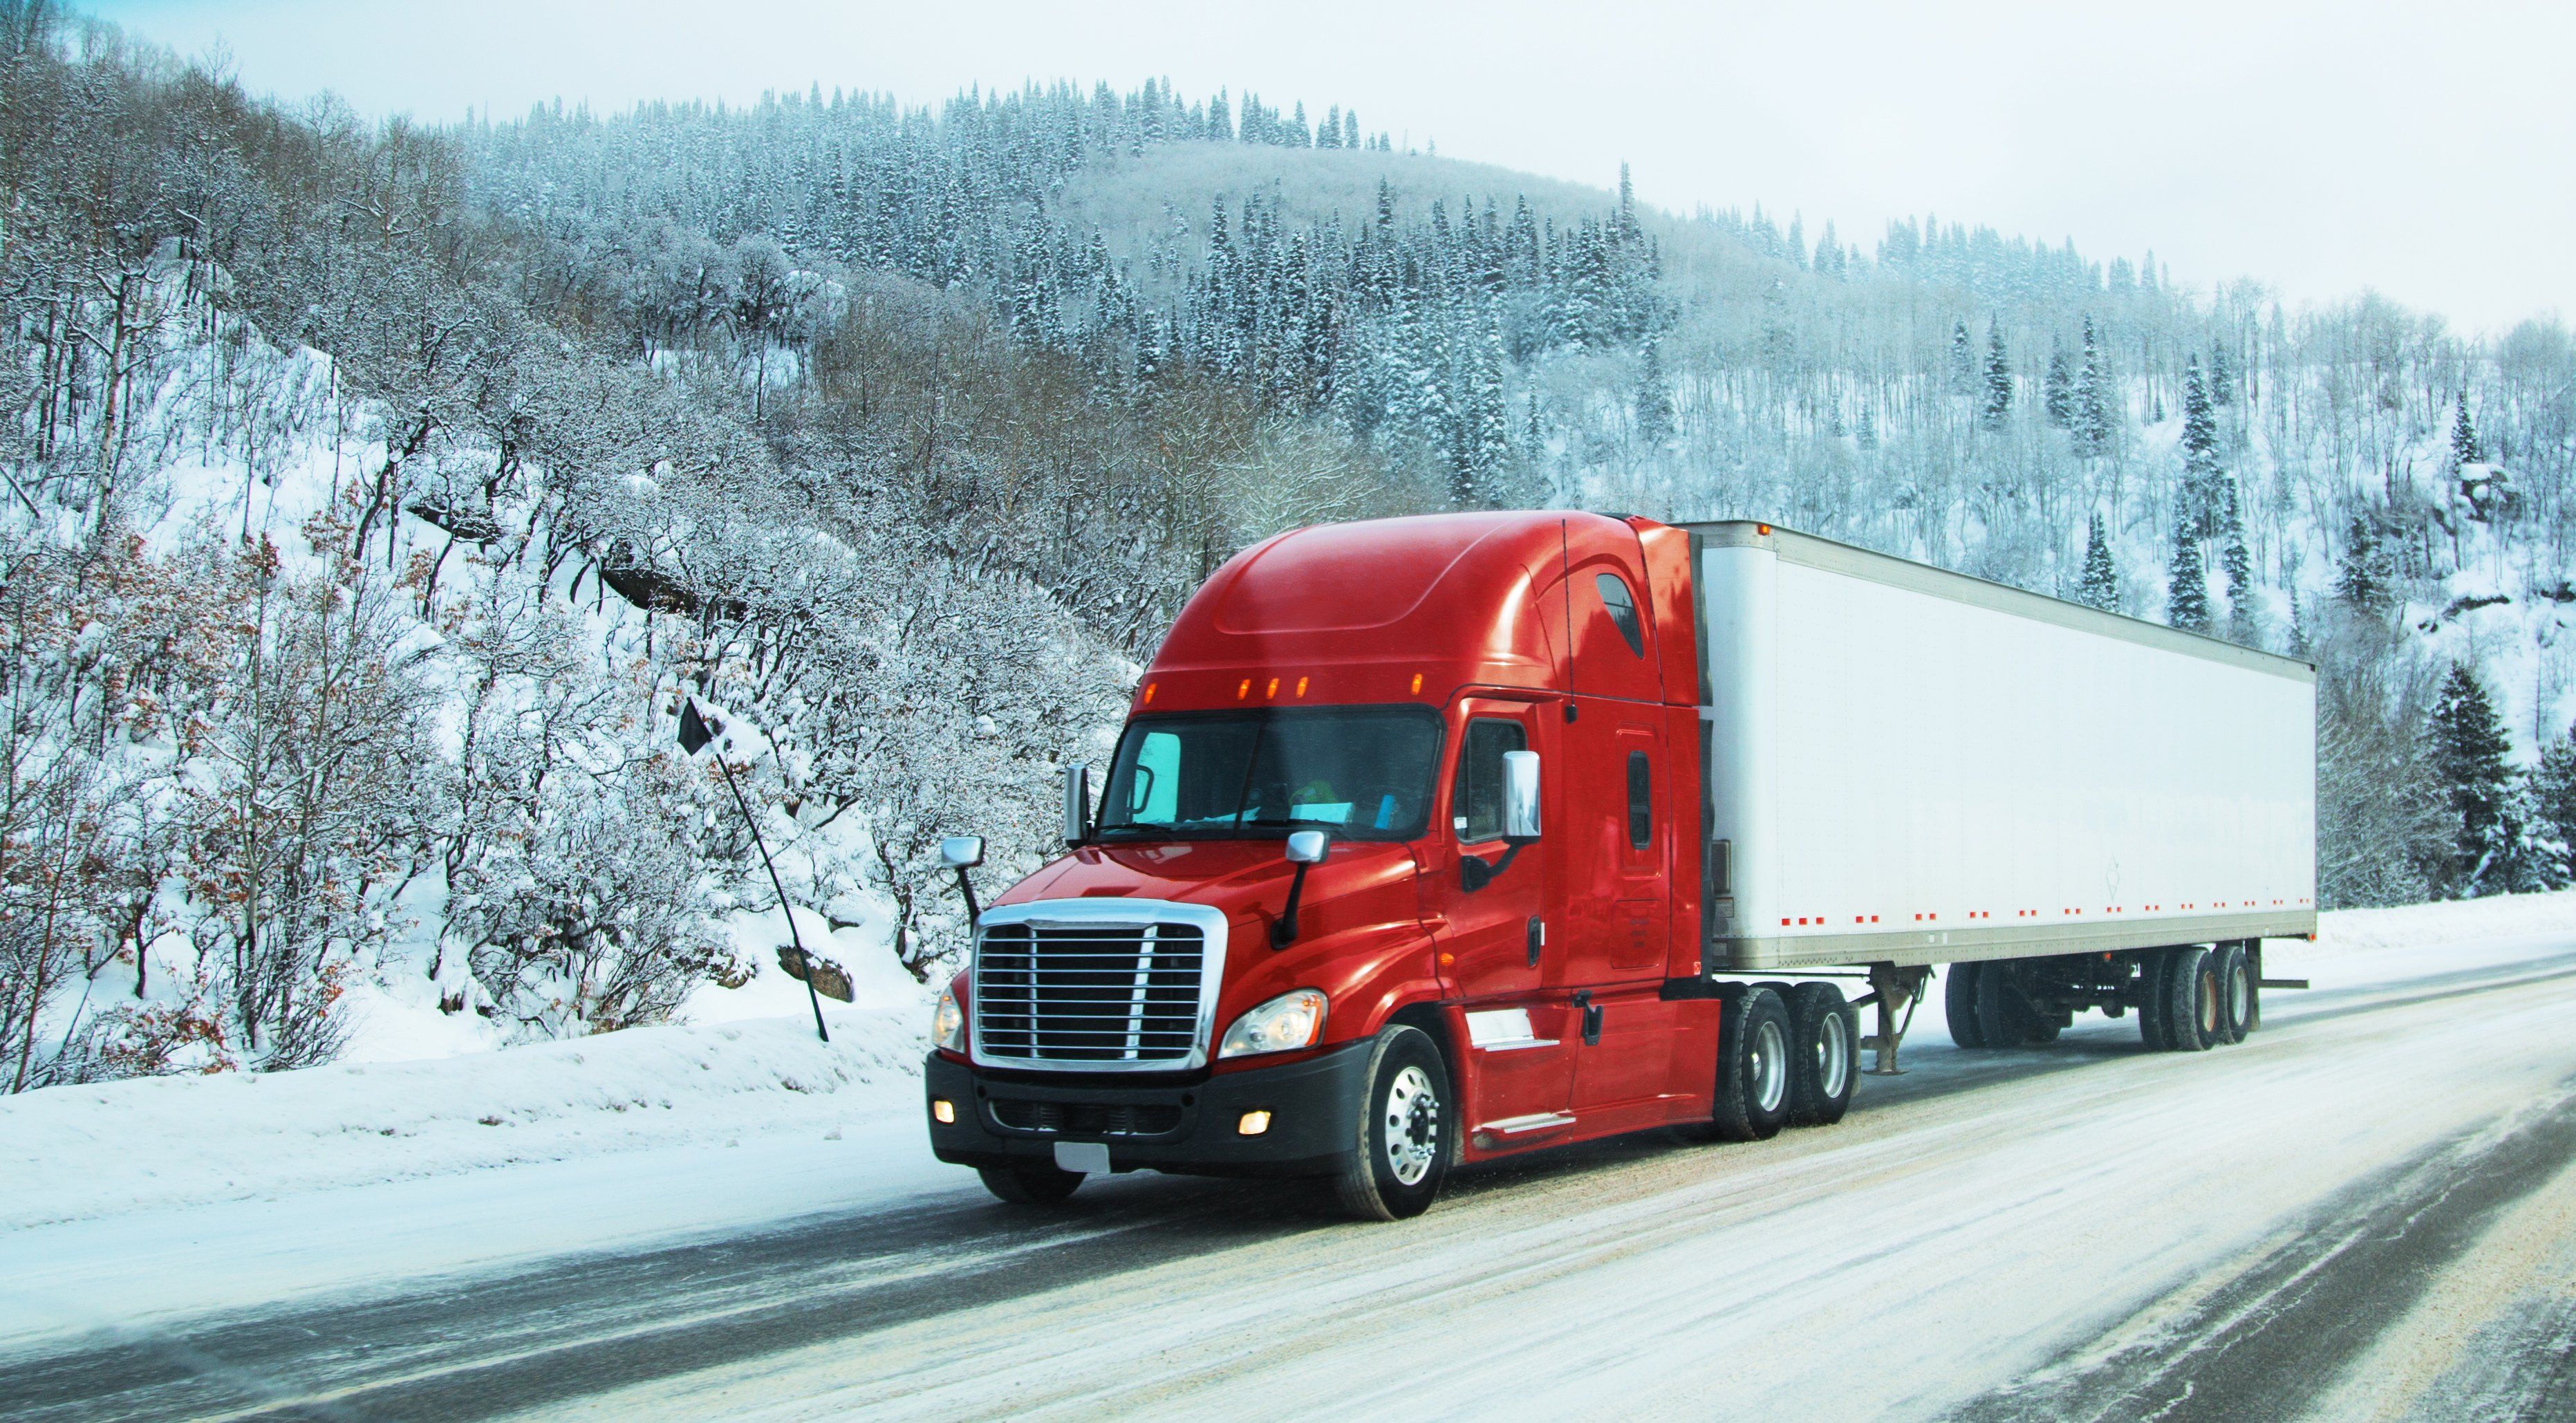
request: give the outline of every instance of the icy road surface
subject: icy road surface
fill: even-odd
[[[1463,1175],[1432,1214],[1405,1225],[1344,1225],[1295,1189],[1138,1176],[1091,1184],[1059,1215],[990,1204],[967,1176],[886,1169],[827,1213],[740,1233],[429,1278],[389,1269],[381,1286],[82,1333],[0,1339],[0,1414],[11,1418],[636,1416],[1080,1416],[1209,1408],[1240,1416],[1634,1415],[1969,1418],[2567,1417],[2576,1403],[2576,934],[2313,953],[2275,947],[2272,973],[2315,972],[2317,992],[2267,994],[2265,1029],[2246,1044],[2195,1055],[2144,1053],[2131,1022],[2087,1019],[2052,1048],[1985,1054],[1956,1052],[1927,1012],[1904,1078],[1866,1080],[1846,1122],[1749,1146],[1688,1146],[1658,1134]],[[584,1191],[530,1197],[530,1210],[579,1212]],[[169,1263],[175,1272],[224,1267],[219,1253]]]

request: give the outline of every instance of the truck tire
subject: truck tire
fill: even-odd
[[[2262,942],[2259,938],[2244,941],[2248,966],[2246,1006],[2244,1032],[2249,1035],[2261,1027],[2261,982],[2263,975],[2263,955]]]
[[[2250,999],[2252,991],[2250,967],[2243,943],[2231,941],[2213,950],[2213,974],[2217,990],[2218,1010],[2216,1017],[2220,1041],[2229,1044],[2241,1042],[2249,1030]]]
[[[1777,994],[1758,985],[1730,998],[1721,1017],[1718,1070],[1711,1130],[1722,1141],[1741,1142],[1768,1139],[1782,1130],[1789,1108],[1793,1034],[1786,1009]]]
[[[1796,984],[1788,1000],[1793,1054],[1788,1122],[1798,1126],[1834,1124],[1846,1114],[1856,1086],[1857,1017],[1837,986],[1827,981]]]
[[[2140,977],[2138,1021],[2143,1045],[2148,1051],[2167,1051],[2173,1048],[2166,1012],[2166,1001],[2173,950],[2159,948],[2144,951],[2139,955]]]
[[[1066,1201],[1084,1181],[1083,1173],[1064,1170],[1042,1161],[1018,1165],[978,1167],[978,1173],[985,1187],[999,1200],[1018,1205],[1055,1205]]]
[[[1978,965],[1971,963],[1952,963],[1943,969],[1945,1014],[1954,1043],[1961,1048],[1975,1050],[1986,1046],[1976,1008],[1977,998]]]
[[[1433,1203],[1445,1178],[1454,1128],[1448,1118],[1449,1077],[1437,1044],[1419,1029],[1399,1024],[1381,1030],[1372,1049],[1355,1148],[1334,1181],[1342,1208],[1357,1220],[1390,1221],[1418,1216]]]
[[[1996,961],[1980,964],[1977,979],[1977,1012],[1981,1034],[1989,1048],[2021,1047],[2038,1040],[2039,1020],[2020,992],[2009,962]]]
[[[2170,1048],[2177,1051],[2196,1052],[2210,1048],[2215,1029],[2216,988],[2210,949],[2195,945],[2169,950],[2170,958],[2164,1001]]]

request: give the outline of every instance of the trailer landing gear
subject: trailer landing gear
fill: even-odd
[[[1878,1032],[1861,1040],[1863,1050],[1875,1052],[1875,1065],[1865,1070],[1870,1075],[1893,1076],[1903,1074],[1897,1063],[1897,1049],[1912,1020],[1912,1010],[1932,972],[1929,966],[1899,967],[1891,963],[1876,963],[1869,966],[1872,993],[1854,1004],[1855,1008],[1873,1003],[1877,1006]]]

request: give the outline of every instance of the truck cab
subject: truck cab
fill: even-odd
[[[1243,551],[1194,595],[1142,677],[1095,809],[1079,774],[1068,806],[1067,853],[1010,888],[980,915],[972,964],[947,987],[926,1079],[934,1150],[1015,1202],[1062,1199],[1089,1173],[1132,1170],[1326,1177],[1355,1214],[1392,1219],[1426,1207],[1450,1165],[1642,1127],[1711,1122],[1721,1104],[1718,1041],[1725,996],[1703,975],[1698,757],[1700,674],[1692,632],[1689,536],[1652,521],[1577,514],[1487,513],[1397,519],[1295,530]],[[1773,1026],[1752,1092],[1786,1098],[1785,1033]]]

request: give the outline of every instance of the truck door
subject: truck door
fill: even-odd
[[[1562,980],[1562,954],[1547,915],[1556,816],[1564,800],[1560,775],[1548,763],[1554,752],[1551,721],[1530,703],[1471,697],[1463,702],[1440,852],[1426,856],[1425,904],[1439,940],[1443,978],[1466,1011],[1476,1125],[1503,1123],[1496,1134],[1543,1129],[1566,1106],[1571,1084],[1571,1040],[1562,993],[1548,997],[1549,986]],[[1538,750],[1542,759],[1542,839],[1514,848],[1503,840],[1503,755],[1515,750]]]

